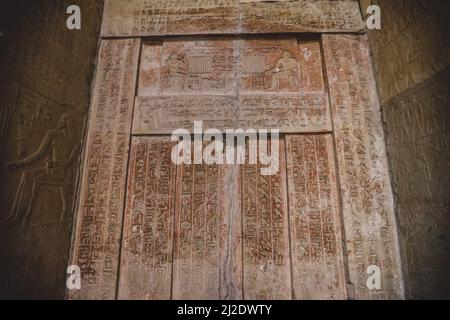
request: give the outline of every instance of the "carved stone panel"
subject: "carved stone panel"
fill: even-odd
[[[169,138],[147,138],[132,138],[131,157],[129,168],[126,209],[124,215],[119,291],[119,299],[171,299],[173,236],[176,167],[171,160],[172,144]]]
[[[133,124],[133,134],[171,134],[174,130],[182,128],[192,131],[193,129],[194,121],[203,121],[203,129],[206,130],[212,128],[223,130],[236,127],[238,103],[236,98],[232,96],[166,96],[157,98],[143,97],[137,97],[136,102],[136,111]]]
[[[183,164],[178,166],[177,173],[177,191],[175,209],[175,230],[173,286],[173,299],[207,299],[211,300],[224,299],[242,299],[242,283],[241,230],[239,172],[236,167],[232,166],[199,164]]]
[[[229,0],[214,1],[192,0],[185,1],[171,0],[163,1],[159,0],[107,0],[102,31],[102,36],[154,36],[177,35],[212,34],[261,33],[307,32],[358,32],[364,28],[357,1],[344,0],[338,1],[303,1],[282,1],[273,2]]]
[[[133,134],[168,134],[179,128],[191,129],[195,120],[204,120],[204,129],[210,128],[279,129],[283,132],[331,132],[331,118],[328,100],[323,81],[322,59],[319,40],[299,40],[293,37],[277,39],[255,39],[247,40],[231,38],[183,41],[175,40],[160,42],[147,42],[143,44],[139,82],[138,97],[133,127]]]
[[[341,232],[341,218],[338,198],[332,135],[286,135],[287,170],[289,198],[291,252],[294,299],[346,299],[346,284]]]
[[[386,146],[391,167],[396,206],[401,249],[404,259],[405,282],[407,299],[450,299],[450,275],[447,270],[450,263],[450,240],[447,236],[450,229],[449,213],[450,209],[450,95],[449,87],[450,79],[450,67],[447,67],[444,71],[404,92],[385,105],[383,111],[386,129]]]
[[[244,298],[249,300],[266,299],[284,300],[292,298],[291,281],[291,265],[289,247],[289,243],[286,172],[286,166],[284,154],[284,140],[280,139],[279,150],[273,149],[268,152],[278,153],[279,161],[279,171],[273,175],[261,175],[261,162],[255,165],[247,164],[241,166],[242,202],[243,256],[243,272]]]
[[[237,44],[235,40],[216,39],[200,40],[168,40],[161,43],[144,43],[142,51],[142,59],[139,80],[139,96],[167,95],[204,95],[213,94],[228,95],[235,94],[237,89],[236,79],[237,65]]]
[[[403,298],[403,290],[396,225],[393,204],[393,199],[390,182],[383,133],[376,88],[369,59],[369,51],[365,36],[323,35],[323,41],[327,74],[329,83],[336,143],[345,230],[350,281],[352,285],[350,294],[358,298]],[[380,267],[382,275],[381,290],[375,291],[369,290],[366,284],[368,275],[367,268],[372,265]]]
[[[93,98],[91,107],[89,129],[84,162],[84,168],[77,214],[77,222],[75,227],[71,263],[81,268],[81,290],[69,291],[68,298],[95,299],[114,299],[116,294],[116,288],[124,199],[132,116],[140,46],[140,40],[102,40]]]
[[[65,28],[66,8],[74,2],[67,0],[35,0],[31,1],[2,1],[0,12],[0,211],[0,299],[63,299],[65,295],[66,272],[71,242],[71,235],[74,215],[73,210],[77,197],[76,187],[79,171],[84,128],[86,124],[93,75],[102,16],[103,1],[80,0],[76,3],[83,8],[83,32],[70,32]]]
[[[82,268],[82,290],[68,295],[72,298],[111,298],[130,299],[328,299],[359,298],[402,298],[403,292],[392,197],[375,85],[372,77],[366,40],[360,35],[324,35],[321,41],[317,36],[282,35],[278,37],[257,35],[236,35],[241,33],[336,32],[358,31],[362,26],[357,1],[196,1],[109,0],[102,33],[108,36],[126,36],[197,35],[193,37],[164,37],[147,40],[104,40],[102,44],[91,113],[74,244],[72,263]],[[210,165],[200,162],[175,165],[173,161],[174,145],[169,135],[178,128],[193,131],[195,121],[202,121],[202,129],[281,129],[281,140],[269,140],[267,146],[260,140],[250,138],[246,145],[246,165]],[[367,288],[368,266],[381,267],[383,289],[374,291]],[[265,146],[276,159],[277,171],[271,175],[263,175]],[[249,150],[255,146],[259,151],[257,164],[249,164]],[[194,156],[201,142],[190,147]]]

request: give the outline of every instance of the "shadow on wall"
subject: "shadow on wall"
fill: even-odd
[[[0,298],[28,298],[63,299],[65,290],[65,273],[69,254],[73,215],[73,208],[80,156],[80,150],[89,101],[90,87],[93,74],[104,1],[90,0],[77,1],[82,11],[82,31],[69,31],[66,27],[66,10],[72,1],[44,0],[29,1],[17,0],[2,5],[0,24],[0,101],[0,190]]]
[[[382,106],[387,143],[388,154],[395,197],[407,298],[419,299],[438,298],[450,298],[450,275],[448,271],[450,266],[450,135],[450,29],[447,24],[450,19],[450,2],[435,0],[380,0],[371,2],[380,6],[382,11],[382,31],[369,31],[369,36],[378,88]]]

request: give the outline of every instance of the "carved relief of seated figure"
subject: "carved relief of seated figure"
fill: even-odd
[[[282,57],[277,61],[276,66],[272,69],[267,71],[272,73],[272,81],[271,86],[268,90],[275,90],[280,89],[281,81],[286,80],[290,84],[290,89],[294,89],[298,84],[299,68],[297,60],[293,58],[292,54],[288,51],[284,51]]]
[[[176,53],[171,53],[166,62],[166,63],[169,68],[169,74],[168,72],[169,80],[169,84],[171,87],[171,89],[185,89],[186,83],[186,78],[188,74],[188,66],[183,56]]]

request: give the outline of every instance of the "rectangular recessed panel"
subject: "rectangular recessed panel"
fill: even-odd
[[[328,99],[324,84],[320,44],[318,40],[299,40],[293,37],[278,39],[266,39],[238,40],[234,38],[189,41],[173,40],[161,42],[147,42],[143,45],[139,78],[138,98],[134,115],[133,134],[169,134],[178,128],[192,129],[195,121],[203,121],[203,129],[215,128],[223,130],[228,129],[278,129],[282,132],[331,132],[331,119]]]
[[[271,38],[261,38],[249,40],[239,40],[240,82],[240,94],[273,93],[279,93],[302,94],[318,92],[324,92],[322,64],[322,59],[320,49],[320,44],[318,40],[299,40],[294,37],[277,39]]]
[[[116,289],[119,253],[128,155],[140,45],[140,40],[105,40],[101,43],[97,73],[93,95],[84,163],[84,170],[80,192],[80,198],[72,250],[71,264],[81,267],[81,290],[73,290],[68,293],[68,297],[74,299],[115,299]]]
[[[329,83],[340,181],[347,248],[349,274],[356,298],[364,299],[373,298],[399,298],[403,297],[402,277],[392,193],[385,148],[385,143],[376,88],[371,68],[368,44],[365,36],[324,35],[323,41],[327,74]],[[367,287],[367,270],[371,265],[381,269],[381,289],[374,291]]]
[[[168,137],[147,137],[145,138],[133,138],[131,149],[127,191],[127,197],[123,230],[119,293],[119,299],[171,299],[173,240],[176,167],[171,158],[173,144]]]
[[[209,95],[214,94],[221,95],[236,94],[237,64],[237,42],[233,40],[215,39],[201,40],[167,40],[161,43],[147,42],[143,44],[139,82],[139,96],[167,95]]]
[[[280,300],[292,298],[291,281],[291,266],[289,246],[288,215],[284,147],[284,140],[280,139],[278,148],[269,141],[268,147],[264,146],[259,150],[265,150],[264,154],[273,154],[278,164],[278,171],[273,171],[274,175],[263,175],[261,170],[270,166],[262,164],[260,160],[257,164],[246,164],[241,166],[242,192],[242,212],[243,246],[244,298],[252,300],[259,299],[271,299]],[[248,149],[253,148],[251,139],[248,144]]]
[[[355,32],[363,30],[363,23],[357,1],[344,0],[340,1],[279,1],[272,3],[257,1],[223,0],[219,1],[173,0],[106,0],[104,19],[102,29],[102,37],[186,35],[207,34],[266,33],[303,32]]]
[[[287,170],[289,197],[291,248],[294,299],[346,299],[346,285],[341,234],[341,221],[336,183],[334,154],[331,135],[286,135]]]
[[[209,165],[204,164],[182,164],[178,166],[175,227],[174,265],[173,280],[173,299],[242,299],[242,265],[240,236],[241,232],[240,202],[239,172],[236,167],[223,165]]]

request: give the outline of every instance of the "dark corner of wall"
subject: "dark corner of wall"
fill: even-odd
[[[81,10],[81,30],[68,30],[66,22],[69,16],[66,12],[72,2],[65,0],[4,0],[0,12],[0,151],[0,256],[0,298],[39,299],[64,299],[66,271],[69,255],[76,184],[80,164],[81,142],[88,110],[104,1],[94,0],[80,0],[76,1]]]
[[[372,2],[380,6],[382,15],[382,30],[368,31],[378,89],[381,102],[392,181],[395,198],[396,211],[404,273],[406,297],[412,299],[450,298],[450,275],[448,271],[450,264],[450,113],[450,70],[449,66],[450,54],[450,29],[447,24],[450,19],[450,3],[445,1],[398,0],[394,1],[381,0]]]

